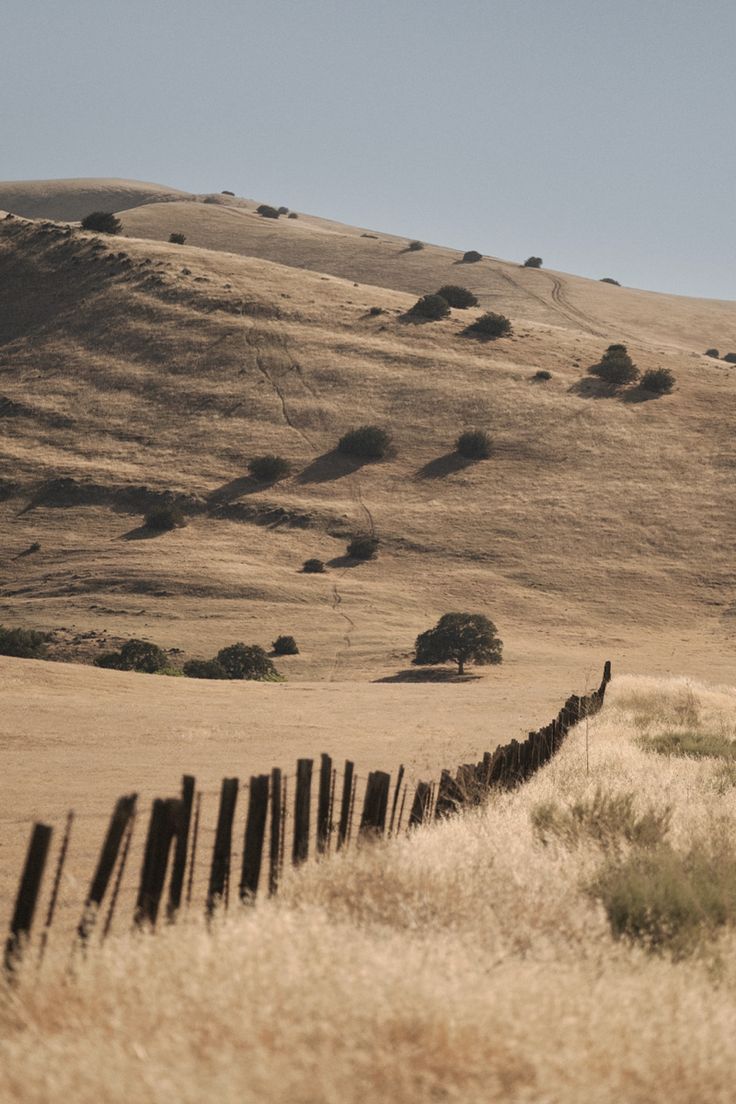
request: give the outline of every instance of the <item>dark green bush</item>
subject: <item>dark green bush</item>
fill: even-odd
[[[380,541],[376,537],[367,535],[361,535],[353,538],[349,543],[347,547],[347,556],[353,559],[365,561],[376,558]]]
[[[464,334],[484,339],[493,339],[509,335],[512,329],[510,320],[506,316],[493,312],[486,312],[464,330]]]
[[[288,215],[289,213],[289,208],[285,206],[282,206],[278,207],[277,211],[279,215]]]
[[[21,658],[44,658],[47,652],[46,645],[48,638],[47,634],[39,631],[19,628],[10,629],[0,625],[0,655]]]
[[[234,196],[235,194],[234,192],[227,190],[223,190],[222,189],[221,194],[230,196]]]
[[[450,307],[458,309],[465,309],[478,306],[478,299],[470,290],[464,287],[456,285],[444,285],[437,291],[436,295],[442,298],[448,303]]]
[[[185,525],[185,519],[181,510],[177,507],[173,505],[164,505],[154,508],[145,515],[144,521],[144,525],[148,530],[163,532],[172,530],[181,527]]]
[[[441,295],[429,294],[421,297],[407,312],[409,316],[429,320],[441,320],[448,316],[450,312],[450,308],[448,302]]]
[[[600,281],[611,285],[620,287],[620,282],[610,277],[606,277],[601,279]]]
[[[523,267],[532,268],[541,268],[543,264],[542,258],[537,256],[530,256],[524,263]]]
[[[272,650],[275,655],[294,655],[299,654],[299,649],[294,637],[289,635],[280,635],[272,644]]]
[[[121,233],[122,229],[122,223],[113,213],[97,211],[89,214],[82,219],[81,224],[82,229],[113,235],[117,235]]]
[[[221,649],[217,654],[216,660],[225,671],[227,678],[237,680],[255,680],[272,679],[277,676],[277,671],[263,648],[258,645],[245,645],[242,641]]]
[[[676,379],[672,371],[666,368],[646,370],[641,378],[640,387],[645,390],[657,394],[666,394],[672,391],[675,385]]]
[[[291,474],[291,464],[284,457],[269,454],[257,457],[249,461],[248,467],[253,478],[262,483],[274,483],[286,478]]]
[[[167,656],[161,648],[149,642],[134,638],[125,642],[118,652],[105,653],[95,660],[95,666],[120,670],[131,671],[154,674],[163,671],[168,665]]]
[[[215,680],[218,679],[226,680],[230,677],[224,667],[215,659],[203,660],[205,659],[193,659],[186,662],[183,667],[183,672],[186,677]]]
[[[471,250],[465,252],[462,259],[464,263],[474,263],[478,262],[483,259],[483,255],[475,250]]]
[[[424,249],[425,247],[423,242],[416,240],[409,242],[408,249],[410,251],[419,251]]]
[[[377,306],[373,306],[368,311],[369,315],[374,317],[380,315],[384,313],[384,308]]]
[[[325,573],[325,564],[321,559],[315,558],[310,558],[303,562],[302,571],[305,573]]]
[[[615,389],[637,381],[640,374],[638,369],[627,352],[626,346],[621,344],[611,344],[603,355],[600,362],[589,369],[590,374],[598,377],[610,387]]]
[[[299,217],[297,213],[292,211],[293,212],[289,212],[288,217],[290,219],[296,219]]]
[[[414,665],[436,665],[451,661],[458,663],[458,673],[462,675],[467,661],[479,665],[498,664],[502,662],[502,642],[497,635],[496,627],[485,615],[477,613],[448,613],[442,616],[435,627],[419,635],[416,639]]]
[[[606,793],[599,786],[592,797],[580,799],[566,807],[554,801],[545,801],[533,807],[531,814],[532,825],[536,834],[545,845],[555,838],[571,849],[589,840],[608,852],[620,850],[624,843],[640,847],[655,847],[663,842],[670,826],[671,812],[669,806],[662,808],[649,805],[639,812],[634,792]]]
[[[491,454],[491,439],[488,433],[482,430],[466,430],[458,437],[455,447],[457,452],[462,456],[468,459],[480,460],[489,458]]]
[[[256,210],[258,214],[265,218],[278,219],[279,217],[279,211],[275,208],[266,204],[260,204]]]
[[[367,460],[376,460],[384,458],[387,454],[391,446],[392,440],[390,433],[380,427],[373,425],[363,425],[344,434],[340,439],[337,446],[339,452],[348,455]]]
[[[552,373],[547,370],[541,369],[536,371],[532,377],[533,380],[541,382],[550,380],[552,377]]]
[[[709,348],[711,349],[706,350],[705,355],[712,358],[720,359],[720,354],[718,349],[714,348]]]
[[[183,233],[177,232],[172,232],[169,237],[169,241],[170,243],[182,245],[185,244],[186,237]]]
[[[724,355],[722,359],[727,363],[736,364],[736,353],[731,352]]]

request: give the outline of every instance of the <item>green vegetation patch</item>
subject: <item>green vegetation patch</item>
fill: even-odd
[[[598,788],[592,797],[580,800],[567,807],[553,801],[540,803],[532,809],[531,819],[534,832],[544,845],[556,840],[571,848],[590,841],[607,851],[616,850],[624,843],[644,848],[650,848],[662,844],[669,828],[671,816],[670,808],[658,809],[650,807],[639,813],[636,806],[636,796],[633,792],[607,793]]]
[[[736,741],[725,735],[712,732],[701,732],[693,730],[668,730],[652,736],[642,737],[639,741],[640,746],[645,750],[664,755],[699,758],[706,757],[736,759]]]

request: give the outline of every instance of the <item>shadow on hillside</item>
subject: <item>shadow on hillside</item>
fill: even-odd
[[[624,392],[620,397],[622,402],[630,404],[637,404],[655,400],[662,397],[661,393],[654,392],[640,386],[638,386]]]
[[[461,471],[474,463],[471,459],[462,456],[458,453],[453,451],[431,460],[415,473],[415,479],[435,479],[444,478],[456,472]]]
[[[232,480],[209,493],[207,497],[207,503],[209,507],[225,505],[244,495],[253,493],[272,484],[259,483],[250,476],[242,476]]]
[[[150,540],[165,535],[168,530],[154,529],[150,528],[144,525],[140,525],[122,534],[121,539],[127,541]]]
[[[482,676],[475,674],[458,675],[457,671],[444,668],[432,668],[413,667],[372,681],[376,683],[465,683],[479,680]]]
[[[349,556],[345,554],[333,558],[326,562],[326,566],[337,569],[348,569],[355,568],[361,565],[372,561]]]
[[[333,449],[312,461],[297,477],[297,483],[319,483],[333,481],[354,473],[362,467],[365,462],[359,458],[350,456]]]
[[[568,393],[575,395],[582,398],[593,399],[609,399],[618,397],[617,390],[601,380],[594,377],[584,377],[576,381],[568,388]]]

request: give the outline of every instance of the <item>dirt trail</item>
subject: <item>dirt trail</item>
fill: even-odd
[[[351,634],[355,627],[355,623],[351,617],[341,608],[343,600],[338,588],[337,582],[333,582],[332,586],[333,590],[332,595],[332,608],[338,616],[346,622],[348,627],[343,636],[344,649],[337,648],[334,656],[331,670],[329,676],[329,681],[333,681],[341,659],[346,651],[350,649],[352,645]],[[344,575],[345,571],[339,574]]]

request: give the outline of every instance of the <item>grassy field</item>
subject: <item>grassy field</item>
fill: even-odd
[[[39,975],[32,968],[17,991],[0,1005],[0,1097],[14,1104],[36,1104],[66,1097],[82,1104],[98,1101],[197,1101],[356,1102],[383,1096],[398,1104],[434,1100],[620,1104],[731,1102],[736,1068],[732,1045],[736,972],[736,857],[725,824],[732,824],[736,790],[725,760],[662,754],[649,748],[667,732],[735,739],[736,699],[733,690],[674,679],[615,678],[602,715],[572,733],[558,758],[520,791],[494,798],[482,809],[384,846],[372,846],[291,876],[279,901],[227,916],[208,933],[196,917],[153,938],[118,937],[68,970],[68,945],[53,947]],[[698,865],[712,860],[719,871],[709,895],[689,896]],[[617,914],[599,887],[606,878],[623,903]],[[613,916],[629,918],[631,934],[616,938]],[[649,922],[635,925],[641,900],[649,906]],[[631,869],[650,871],[632,886]]]

